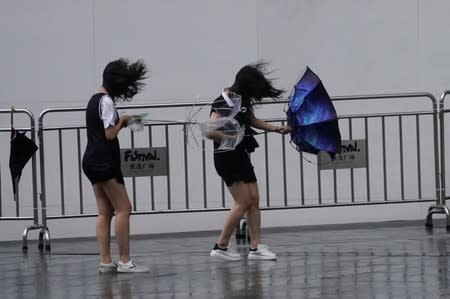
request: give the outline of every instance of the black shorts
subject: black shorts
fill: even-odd
[[[119,184],[124,184],[124,180],[123,175],[121,171],[120,166],[116,165],[112,165],[109,163],[86,163],[84,160],[82,164],[83,171],[93,186],[96,183],[102,182],[114,178],[116,179]]]
[[[235,150],[231,151],[220,152],[214,153],[214,162],[215,168],[220,177],[224,180],[227,186],[231,186],[235,182],[253,183],[257,181],[254,171],[253,166],[251,163],[249,154],[244,150]]]

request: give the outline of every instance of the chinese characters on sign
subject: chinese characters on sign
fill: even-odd
[[[353,140],[342,140],[341,147],[341,153],[337,153],[333,161],[328,154],[324,152],[320,152],[318,156],[318,164],[320,170],[329,169],[356,168],[365,168],[367,165],[366,147],[367,145],[365,139],[357,139]]]
[[[137,148],[121,149],[121,166],[122,172],[125,177],[148,176],[163,176],[167,175],[167,147],[155,147],[153,148]]]

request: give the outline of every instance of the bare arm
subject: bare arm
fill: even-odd
[[[131,120],[132,116],[123,114],[119,118],[119,122],[114,126],[109,126],[109,127],[105,129],[105,133],[106,139],[110,140],[114,140],[117,136],[119,132],[122,128],[127,126],[128,122]]]
[[[253,127],[269,132],[276,132],[282,134],[286,134],[290,132],[290,127],[288,126],[275,126],[264,121],[258,118],[256,118],[254,114],[250,114],[250,125]]]

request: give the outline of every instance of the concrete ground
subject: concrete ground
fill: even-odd
[[[269,229],[263,230],[263,240],[278,256],[278,261],[247,261],[248,247],[243,240],[240,245],[233,237],[233,245],[243,257],[242,261],[234,262],[216,261],[208,255],[218,235],[218,232],[207,232],[144,236],[135,237],[132,241],[133,259],[152,268],[150,273],[132,274],[97,274],[98,257],[95,239],[76,239],[52,240],[52,253],[40,253],[34,241],[30,241],[28,253],[22,253],[21,242],[0,243],[0,298],[176,298],[407,298],[450,298],[450,282],[449,267],[450,243],[446,229],[440,226],[429,232],[421,222],[394,222],[386,223]],[[116,246],[113,242],[114,253],[117,258]]]

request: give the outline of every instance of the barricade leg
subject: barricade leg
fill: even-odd
[[[39,242],[38,246],[41,251],[45,249],[45,251],[50,252],[51,250],[50,240],[50,236],[49,231],[47,227],[43,227],[40,232],[39,235]]]
[[[241,240],[245,241],[243,242],[250,241],[249,227],[248,226],[245,218],[242,219],[242,220],[236,228],[236,231],[235,236],[238,243],[241,243]]]
[[[23,252],[27,252],[28,250],[28,235],[29,231],[34,230],[40,229],[44,229],[44,226],[35,224],[35,225],[30,226],[25,228],[23,234],[23,241],[22,248]]]
[[[426,219],[425,225],[427,229],[431,229],[433,228],[432,217],[433,214],[445,214],[446,216],[446,229],[450,231],[450,212],[447,206],[445,205],[435,205],[437,206],[433,206],[429,207]]]

